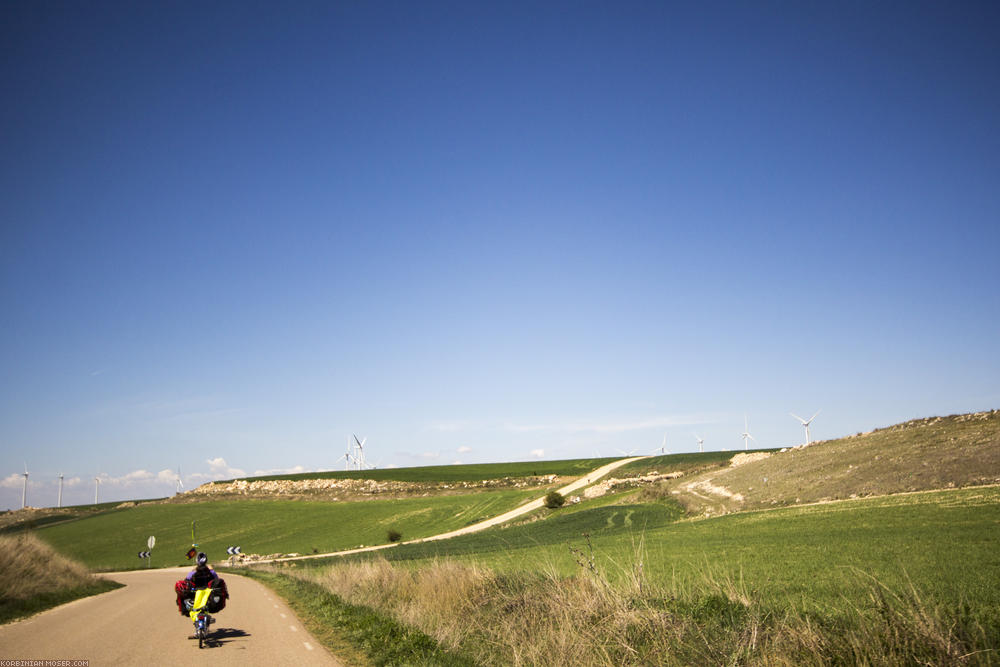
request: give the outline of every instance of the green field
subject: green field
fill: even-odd
[[[730,451],[643,458],[612,473],[619,479],[653,471],[684,473],[677,479],[626,488],[554,510],[542,508],[506,525],[462,537],[339,558],[303,561],[264,575],[278,586],[297,590],[282,572],[315,584],[317,611],[367,619],[366,608],[383,621],[420,629],[442,652],[459,651],[482,663],[583,664],[1000,664],[1000,514],[1000,412],[923,420],[781,453],[732,467]],[[405,541],[452,530],[494,516],[545,493],[538,488],[357,502],[239,499],[186,503],[152,503],[66,519],[37,518],[34,524],[11,524],[11,531],[29,528],[60,551],[96,569],[136,568],[148,535],[157,535],[154,566],[184,564],[192,520],[197,519],[200,547],[220,563],[226,546],[240,545],[246,553],[326,552],[387,543],[387,530],[399,530]],[[348,477],[440,483],[539,475],[580,476],[612,459],[435,467],[286,476],[273,479]],[[691,483],[710,483],[737,494],[718,514],[718,500],[697,493],[717,493]],[[355,648],[364,652],[364,622],[357,622]],[[583,647],[572,655],[562,653],[569,644]],[[803,502],[842,497],[836,502]]]
[[[148,536],[157,537],[151,565],[160,567],[186,564],[185,553],[191,544],[191,523],[196,520],[198,545],[216,562],[225,561],[225,548],[239,545],[244,553],[299,553],[328,552],[387,542],[387,530],[398,530],[405,540],[459,528],[507,511],[538,495],[538,490],[506,490],[463,495],[341,503],[264,500],[232,500],[182,504],[148,504],[38,528],[37,535],[61,552],[97,570],[135,569],[145,565],[136,555],[145,549]]]
[[[509,477],[520,477],[550,475],[577,477],[618,459],[614,457],[549,461],[533,461],[483,464],[463,464],[360,470],[329,471],[244,478],[239,478],[252,481],[328,479],[367,479],[379,481],[422,482],[447,482],[476,481]],[[234,480],[216,482],[225,484]]]
[[[624,504],[585,509],[518,526],[494,529],[441,542],[407,545],[371,556],[355,555],[351,559],[380,558],[414,563],[453,556],[505,571],[551,569],[570,575],[580,569],[571,547],[588,553],[592,545],[595,563],[613,578],[629,570],[641,550],[646,576],[659,583],[694,582],[706,578],[740,578],[763,599],[777,605],[808,609],[838,608],[867,588],[871,577],[899,589],[911,581],[923,591],[943,601],[966,600],[982,609],[1000,609],[1000,558],[1000,486],[921,493],[736,514],[705,520],[680,520],[680,511],[674,504],[629,502],[635,493],[616,499]]]
[[[414,625],[443,645],[472,654],[479,664],[817,664],[1000,664],[1000,534],[1000,486],[915,493],[735,514],[709,519],[683,519],[675,501],[643,502],[641,490],[599,499],[600,506],[549,511],[548,518],[456,538],[332,560],[303,563],[284,571],[320,584],[350,604],[371,606],[376,612]]]
[[[613,474],[617,477],[623,477],[629,475],[642,474],[653,471],[664,473],[679,471],[689,472],[695,470],[707,470],[728,467],[730,461],[735,454],[745,453],[772,452],[777,450],[771,449],[759,449],[746,451],[717,451],[649,456],[622,466]]]

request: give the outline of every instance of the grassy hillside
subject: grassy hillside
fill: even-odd
[[[50,547],[31,535],[0,536],[0,623],[8,622],[72,600],[118,588],[120,584],[95,577],[83,566],[57,553]]]
[[[36,534],[61,552],[99,570],[133,569],[146,566],[137,556],[152,534],[157,540],[153,555],[153,566],[181,565],[187,562],[184,555],[191,543],[191,522],[197,521],[197,542],[215,562],[225,561],[225,548],[238,545],[246,553],[303,553],[324,552],[385,543],[389,529],[398,530],[406,540],[458,528],[507,511],[536,496],[538,490],[511,490],[463,495],[347,503],[300,502],[277,500],[247,500],[206,502],[191,504],[147,504],[38,528]]]
[[[920,419],[866,433],[775,453],[769,457],[734,467],[707,471],[693,478],[689,476],[670,482],[668,486],[693,514],[720,508],[731,511],[935,489],[1000,483],[1000,410],[982,413]],[[727,497],[713,491],[714,486],[740,497]]]
[[[709,519],[671,521],[678,513],[654,504],[605,506],[511,528],[341,560],[330,565],[300,565],[289,571],[322,584],[352,604],[367,605],[421,629],[443,645],[471,651],[480,663],[589,664],[995,664],[1000,657],[1000,557],[1000,487],[927,492],[735,514]]]
[[[417,626],[442,647],[469,653],[478,663],[595,664],[998,664],[1000,651],[1000,486],[974,486],[1000,481],[1000,412],[917,420],[886,429],[784,451],[741,452],[742,465],[732,466],[733,451],[646,458],[613,473],[620,478],[649,472],[680,473],[680,477],[651,485],[632,480],[605,495],[555,510],[540,509],[516,523],[457,538],[320,563],[311,561],[289,565],[280,571],[299,573],[352,605],[369,606],[403,624]],[[351,503],[248,499],[140,506],[38,528],[36,532],[63,552],[100,568],[136,567],[148,534],[158,536],[154,564],[178,564],[190,542],[190,521],[198,519],[200,544],[217,561],[227,545],[238,544],[248,553],[329,551],[385,542],[387,529],[397,529],[408,539],[450,530],[502,512],[540,494],[538,488]],[[456,481],[534,474],[583,474],[607,460],[581,460],[542,464],[416,468],[402,472],[403,479],[439,482],[447,469]]]
[[[458,557],[504,571],[553,569],[567,576],[579,569],[577,550],[593,551],[595,562],[611,573],[628,574],[621,565],[634,561],[641,543],[646,576],[661,583],[683,580],[693,582],[707,575],[743,578],[764,597],[776,603],[823,608],[844,603],[843,595],[860,590],[857,583],[866,573],[899,587],[909,578],[922,583],[926,590],[947,599],[987,597],[1000,610],[1000,590],[988,583],[1000,575],[1000,486],[850,500],[841,502],[725,515],[710,519],[676,521],[680,510],[655,503],[611,505],[564,515],[554,514],[552,519],[425,544],[407,545],[371,556],[352,556],[351,561],[372,558],[419,563],[446,557]],[[953,567],[954,563],[976,563],[974,569]]]

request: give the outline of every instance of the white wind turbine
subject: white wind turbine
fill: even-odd
[[[176,476],[176,494],[181,494],[184,487],[181,474],[180,466],[178,466]]]
[[[790,413],[793,417],[801,422],[805,429],[806,439],[805,445],[810,445],[810,440],[809,425],[822,410],[816,412],[813,416],[806,420],[798,416],[793,413]]]
[[[666,455],[670,453],[666,448],[667,435],[664,434],[660,449],[658,447],[660,455]],[[657,450],[654,450],[655,454]]]
[[[351,451],[349,450],[335,461],[335,465],[338,464],[341,460],[345,460],[345,471],[350,470],[350,465],[352,460]]]
[[[694,434],[694,436],[699,445],[699,452],[703,454],[703,447],[704,439],[700,437],[696,434]]]
[[[62,507],[63,490],[64,474],[60,471],[59,478],[59,487],[57,507]]]
[[[26,507],[26,494],[28,482],[29,473],[25,461],[25,469],[23,475],[24,479],[23,483],[22,498],[22,509]]]
[[[748,418],[745,414],[745,429],[741,436],[744,440],[745,450],[748,450],[748,440],[754,440],[755,444],[757,442],[755,438],[749,433],[748,422]]]
[[[367,467],[365,460],[363,447],[367,440],[367,438],[360,439],[354,434],[352,434],[357,448],[357,453],[355,460],[357,466],[357,470],[361,470]]]

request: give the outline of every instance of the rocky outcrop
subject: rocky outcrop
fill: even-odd
[[[610,491],[625,488],[633,488],[650,484],[666,480],[675,479],[682,476],[683,472],[659,473],[655,471],[644,475],[619,479],[615,478],[611,478],[586,488],[583,492],[584,498],[593,498],[602,496]]]

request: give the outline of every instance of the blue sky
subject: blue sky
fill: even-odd
[[[179,465],[189,487],[208,479],[266,471],[331,468],[353,432],[368,438],[368,457],[381,466],[607,456],[623,451],[696,451],[695,432],[709,449],[740,449],[745,413],[760,446],[797,445],[804,434],[789,412],[816,417],[813,438],[836,437],[923,416],[1000,407],[1000,87],[1000,10],[995,3],[410,3],[168,3],[22,3],[0,6],[0,313],[0,508],[19,507],[23,465],[31,471],[28,504],[54,505],[57,474],[66,473],[66,503],[93,500],[93,477],[102,477],[101,499],[166,495]]]

